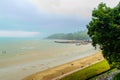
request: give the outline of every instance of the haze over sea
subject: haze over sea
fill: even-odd
[[[33,50],[31,51],[38,50],[39,47],[39,50],[44,47],[41,45],[44,44],[45,44],[43,40],[39,39],[34,39],[30,38],[32,39],[28,38],[30,39],[25,38],[27,39],[23,38],[0,38],[0,54],[4,54],[4,52],[5,50],[7,55],[18,54],[24,53]]]
[[[42,51],[55,50],[60,50],[62,47],[62,49],[66,49],[67,51],[67,47],[70,48],[70,47],[74,47],[80,49],[79,46],[74,45],[76,44],[64,44],[54,43],[54,40],[41,39],[37,38],[0,38],[0,55],[7,55],[12,56],[21,54],[26,53],[30,53],[32,52],[30,51],[35,52],[42,54],[46,54],[41,52],[44,52]]]
[[[8,56],[12,55],[12,56],[25,53],[28,53],[32,51],[33,52],[37,52],[41,53],[42,51],[51,50],[51,51],[54,50],[59,50],[61,48],[66,48],[67,46],[71,47],[70,46],[69,44],[62,44],[54,43],[54,40],[41,39],[37,38],[39,39],[35,38],[0,38],[0,54],[3,55],[10,55]]]

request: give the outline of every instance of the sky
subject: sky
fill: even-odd
[[[91,19],[92,10],[97,7],[100,2],[103,2],[107,4],[105,5],[112,7],[116,6],[119,2],[119,0],[1,0],[0,3],[0,37],[45,37],[52,34],[57,33],[69,33],[78,31],[87,29],[86,28],[87,23],[88,24]]]

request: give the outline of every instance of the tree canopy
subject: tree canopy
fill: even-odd
[[[96,44],[100,45],[100,47],[103,52],[102,52],[104,57],[110,62],[108,63],[119,62],[120,64],[120,3],[116,6],[113,8],[107,7],[106,4],[102,3],[100,3],[99,6],[92,11],[92,19],[87,26],[88,30],[88,33],[92,40],[93,47],[94,46],[98,45]]]
[[[90,38],[87,33],[87,30],[83,31],[80,31],[72,33],[66,33],[68,34],[60,33],[51,35],[46,38],[50,39],[60,39],[73,40],[90,40]]]

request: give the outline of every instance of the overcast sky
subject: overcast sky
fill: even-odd
[[[91,13],[94,8],[97,7],[100,2],[103,2],[107,4],[107,6],[113,7],[117,5],[119,1],[120,0],[1,0],[0,3],[0,37],[28,37],[39,36],[43,37],[54,33],[68,33],[83,30],[87,27],[86,26],[90,20],[91,18]]]

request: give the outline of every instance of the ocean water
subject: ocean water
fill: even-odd
[[[7,60],[9,59],[10,60],[14,60],[14,59],[19,57],[19,60],[22,60],[22,58],[27,59],[31,59],[29,58],[36,57],[36,59],[45,59],[59,56],[60,57],[70,55],[74,55],[74,56],[78,55],[78,57],[84,56],[87,55],[91,55],[88,53],[94,53],[97,51],[91,46],[93,45],[87,44],[89,45],[84,45],[76,46],[76,44],[69,44],[55,43],[54,40],[38,39],[32,39],[28,38],[30,39],[16,38],[17,39],[13,38],[4,38],[0,39],[0,60],[1,60],[0,62],[2,63]],[[31,55],[32,57],[30,57]],[[25,56],[26,55],[28,56]]]
[[[38,51],[46,49],[50,46],[52,46],[51,44],[55,44],[52,42],[54,41],[48,40],[34,39],[23,39],[9,38],[4,38],[0,39],[0,54],[18,54],[24,52],[33,51],[40,50]],[[53,47],[54,46],[56,45],[53,45]]]
[[[75,46],[75,44],[64,44],[54,43],[54,40],[37,39],[27,39],[13,38],[1,38],[0,41],[0,57],[2,54],[2,56],[6,55],[7,56],[13,56],[17,54],[22,54],[26,53],[35,52],[42,54],[45,54],[45,51],[52,51],[53,53],[53,50],[57,52],[57,49],[59,52],[61,48],[63,51],[66,47],[67,50],[69,47]]]

